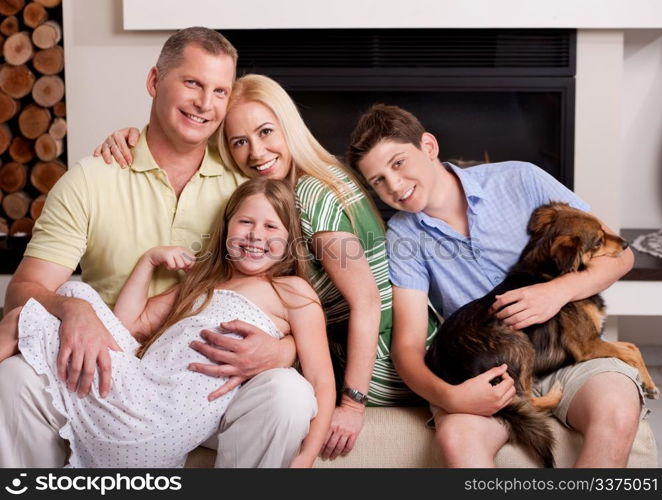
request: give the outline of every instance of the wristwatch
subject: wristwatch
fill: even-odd
[[[368,402],[368,396],[357,390],[349,387],[344,387],[342,391],[343,393],[353,400],[361,404],[366,405]]]

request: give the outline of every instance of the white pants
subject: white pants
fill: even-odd
[[[291,367],[265,371],[244,384],[231,401],[219,425],[216,467],[268,468],[287,467],[299,450],[302,441],[308,433],[310,421],[316,411],[316,400],[308,382]],[[0,363],[0,468],[59,467],[65,465],[67,454],[66,443],[57,432],[66,422],[64,417],[56,411],[46,390],[46,383],[19,354]]]

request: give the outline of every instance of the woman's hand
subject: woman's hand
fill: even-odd
[[[140,131],[137,128],[131,127],[117,130],[107,137],[105,141],[94,149],[93,156],[97,157],[101,155],[106,164],[111,164],[114,158],[122,168],[126,168],[132,164],[133,160],[130,149],[136,145],[140,135]]]
[[[191,251],[184,247],[178,246],[162,246],[152,248],[145,253],[145,256],[153,267],[163,266],[171,271],[180,270],[189,271],[192,267],[196,260],[195,256]]]
[[[339,455],[346,455],[352,450],[363,426],[365,411],[365,406],[359,403],[343,401],[340,406],[336,407],[333,413],[330,429],[325,443],[319,455],[324,459],[334,459]]]

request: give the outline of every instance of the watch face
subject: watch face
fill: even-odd
[[[357,402],[362,404],[366,404],[368,400],[368,396],[355,389],[349,388],[345,388],[343,392],[347,395],[353,400]]]

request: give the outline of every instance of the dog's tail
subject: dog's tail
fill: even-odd
[[[547,414],[533,406],[528,400],[520,396],[516,396],[510,404],[494,415],[501,419],[508,428],[510,441],[521,445],[535,456],[540,458],[545,467],[555,467],[555,461],[553,455],[553,446],[555,441],[552,432],[547,423]]]

